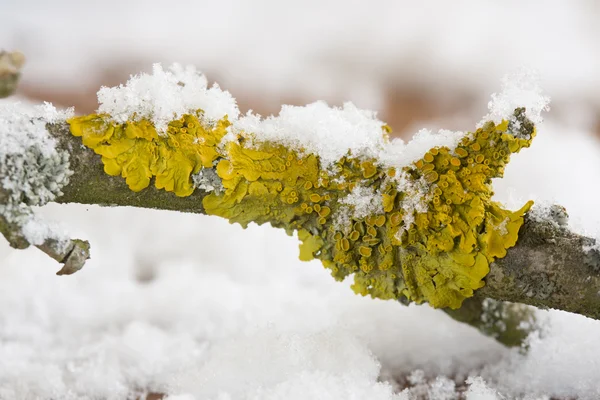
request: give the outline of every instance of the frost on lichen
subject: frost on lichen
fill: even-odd
[[[63,113],[59,112],[47,102],[44,106],[28,107],[17,103],[1,105],[0,110],[0,190],[0,213],[9,223],[21,226],[28,222],[32,217],[31,207],[45,204],[61,194],[61,188],[68,183],[68,179],[72,173],[69,168],[69,154],[56,148],[55,143],[46,130],[45,124],[54,120],[66,117],[70,111]]]
[[[49,103],[35,107],[23,105],[19,103],[0,104],[0,231],[14,248],[27,248],[30,244],[43,245],[48,238],[53,242],[52,249],[57,249],[67,243],[66,234],[36,217],[32,207],[44,205],[62,194],[61,189],[67,184],[72,173],[69,168],[69,156],[67,152],[57,148],[55,142],[46,129],[46,123],[51,123],[65,118],[73,111],[59,112]]]
[[[513,117],[498,124],[489,121],[475,132],[464,135],[455,147],[437,146],[429,149],[416,162],[389,164],[376,159],[349,153],[332,163],[322,164],[318,156],[274,140],[259,140],[259,136],[239,129],[229,133],[226,141],[219,143],[226,133],[229,122],[225,117],[212,126],[202,123],[201,114],[188,114],[168,124],[167,135],[159,135],[148,120],[115,122],[106,115],[93,115],[69,120],[72,133],[83,138],[83,143],[101,155],[107,174],[124,176],[131,190],[144,190],[154,176],[156,186],[183,196],[190,195],[198,184],[207,184],[207,178],[222,185],[202,198],[206,213],[220,216],[245,227],[251,222],[284,228],[290,234],[296,231],[301,242],[300,259],[319,259],[337,280],[354,275],[353,289],[360,294],[385,299],[403,299],[419,303],[428,301],[432,306],[457,308],[481,286],[493,260],[505,255],[508,248],[515,245],[524,214],[531,206],[531,201],[515,212],[506,210],[492,200],[491,178],[502,176],[510,155],[529,145],[535,134],[535,127],[526,117],[523,109],[517,109]],[[201,173],[203,168],[214,168],[217,178]],[[386,142],[388,128],[381,125],[381,134]]]
[[[195,188],[197,188],[207,192],[215,191],[218,195],[223,189],[221,180],[214,169],[203,168],[197,173],[192,176],[192,178]]]

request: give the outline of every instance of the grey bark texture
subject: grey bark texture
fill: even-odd
[[[519,233],[519,238],[516,246],[508,250],[507,255],[491,264],[491,270],[486,279],[486,286],[479,290],[480,295],[497,299],[528,304],[543,308],[552,308],[580,314],[595,319],[600,319],[600,253],[595,245],[597,240],[573,233],[567,228],[548,220],[539,220],[526,217],[525,223]]]

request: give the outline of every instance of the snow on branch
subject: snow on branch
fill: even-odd
[[[550,111],[550,98],[543,93],[539,83],[540,78],[535,70],[525,69],[520,69],[522,70],[506,76],[502,80],[502,88],[501,92],[492,94],[492,98],[488,105],[489,113],[484,117],[480,123],[480,127],[488,121],[492,121],[498,123],[510,117],[514,110],[519,107],[525,108],[527,118],[535,124],[540,124],[543,122],[542,113]]]
[[[159,64],[154,64],[152,74],[143,73],[130,78],[126,85],[111,88],[103,87],[99,90],[98,95],[99,106],[98,113],[110,115],[113,120],[120,123],[134,120],[147,119],[151,121],[158,132],[164,133],[169,122],[180,118],[184,115],[199,109],[203,110],[203,116],[209,121],[218,121],[227,115],[232,120],[237,119],[239,112],[236,102],[229,92],[221,90],[217,83],[209,88],[207,78],[196,70],[193,66],[184,67],[179,64],[173,64],[167,71]]]
[[[564,300],[552,302],[571,285],[573,276],[554,282],[550,293],[522,294],[523,288],[490,284],[489,272],[496,279],[500,271],[527,270],[527,252],[535,251],[534,243],[552,254],[551,241],[563,243],[564,264],[545,260],[544,268],[566,270],[571,263],[588,256],[596,244],[571,233],[559,224],[548,228],[547,220],[528,213],[531,203],[513,212],[492,201],[491,178],[501,177],[510,154],[530,145],[549,99],[524,76],[504,83],[504,91],[493,96],[486,122],[473,133],[420,131],[410,143],[389,138],[389,129],[373,112],[360,110],[350,103],[331,108],[321,101],[302,107],[283,106],[279,115],[263,118],[250,112],[240,117],[234,98],[216,85],[208,88],[206,78],[193,69],[175,65],[167,70],[156,64],[152,73],[132,77],[126,86],[100,89],[98,114],[73,118],[3,111],[2,135],[35,135],[33,142],[20,143],[21,152],[3,151],[3,191],[14,197],[5,197],[2,214],[7,221],[16,221],[10,209],[24,210],[15,215],[32,215],[26,207],[50,201],[159,208],[217,215],[246,226],[249,222],[268,223],[299,234],[301,259],[319,258],[337,280],[353,275],[353,289],[362,295],[406,301],[428,302],[434,306],[456,308],[475,293],[484,293],[487,297],[571,310],[599,318],[594,312]],[[56,238],[42,229],[35,229],[20,219],[18,233],[34,244]],[[31,165],[15,174],[10,171],[13,154],[23,154],[21,165]],[[30,186],[40,199],[29,193]]]
[[[64,232],[36,217],[32,207],[42,206],[62,195],[61,189],[69,183],[69,177],[74,173],[69,167],[69,153],[56,147],[56,140],[50,136],[45,124],[63,121],[72,115],[72,109],[61,113],[48,103],[33,108],[16,103],[0,105],[0,199],[0,228],[13,247],[23,248],[34,245],[58,261],[65,264],[58,274],[70,274],[81,268],[88,257],[88,245],[85,241],[69,239]]]
[[[205,77],[192,66],[184,67],[176,63],[166,70],[159,64],[154,64],[152,74],[144,73],[131,77],[126,84],[111,88],[103,87],[98,92],[98,113],[108,115],[114,122],[121,123],[145,119],[150,120],[159,134],[165,134],[168,124],[172,121],[201,110],[203,119],[208,123],[220,120],[226,116],[231,125],[222,141],[223,146],[238,134],[247,133],[249,142],[276,142],[300,153],[317,155],[323,167],[331,167],[335,162],[348,155],[361,158],[378,160],[382,165],[399,168],[406,166],[417,160],[431,147],[455,147],[464,133],[444,130],[435,133],[422,129],[408,145],[400,138],[390,139],[386,133],[389,129],[386,124],[378,119],[375,112],[359,109],[349,101],[341,107],[332,107],[321,101],[303,106],[283,105],[278,115],[265,118],[251,111],[241,116],[235,100],[228,91],[224,91],[216,84],[209,88]],[[507,115],[513,114],[514,107]]]

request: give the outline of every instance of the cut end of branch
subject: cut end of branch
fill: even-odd
[[[72,239],[69,244],[69,249],[66,253],[65,257],[60,262],[64,264],[62,268],[55,274],[60,275],[70,275],[80,270],[85,264],[86,260],[90,258],[90,245],[88,241],[77,239]]]
[[[28,237],[22,226],[16,223],[10,223],[4,216],[0,214],[0,231],[12,247],[18,249],[26,249],[32,244],[55,260],[64,265],[56,275],[69,275],[79,271],[90,257],[90,246],[89,242],[78,239],[60,239],[49,237],[43,239],[37,244],[38,238],[32,238]]]

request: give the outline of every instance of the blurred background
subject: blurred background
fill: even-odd
[[[464,129],[484,115],[489,95],[498,90],[501,77],[523,66],[536,68],[540,72],[543,87],[552,98],[553,117],[599,129],[597,119],[585,114],[587,109],[597,116],[600,104],[600,4],[595,0],[565,1],[525,1],[511,0],[495,3],[466,0],[448,2],[427,0],[422,2],[374,0],[369,2],[329,0],[290,1],[264,0],[187,1],[125,0],[83,1],[1,0],[0,35],[4,49],[18,49],[27,55],[28,61],[20,91],[20,95],[76,108],[81,113],[92,112],[97,106],[95,94],[100,86],[124,83],[131,74],[149,70],[153,62],[193,64],[237,98],[242,110],[252,109],[264,115],[278,112],[281,104],[301,105],[317,100],[327,100],[331,105],[351,100],[360,107],[379,111],[380,117],[391,125],[397,133],[408,137],[415,129],[429,123]]]
[[[357,297],[345,283],[334,282],[318,262],[300,263],[297,259],[297,240],[269,227],[252,226],[246,231],[215,218],[161,211],[49,205],[39,213],[62,222],[73,235],[91,240],[92,258],[84,270],[71,277],[55,277],[58,265],[36,250],[16,251],[0,242],[0,399],[74,398],[143,398],[151,393],[190,394],[185,399],[294,398],[395,399],[404,387],[425,382],[419,398],[450,399],[431,394],[436,380],[464,391],[467,376],[482,376],[492,393],[560,398],[599,398],[600,325],[595,321],[559,312],[539,312],[548,321],[544,334],[532,339],[527,354],[502,348],[493,341],[431,309]],[[282,104],[301,105],[321,99],[338,106],[346,100],[375,111],[406,141],[421,128],[471,130],[486,112],[491,93],[501,90],[501,77],[526,66],[539,70],[542,88],[553,101],[532,147],[513,158],[503,179],[495,183],[496,199],[516,209],[527,199],[560,203],[568,208],[573,229],[594,235],[600,232],[600,212],[597,206],[600,177],[600,2],[590,0],[419,1],[263,0],[249,1],[139,0],[0,0],[0,49],[22,51],[28,58],[15,100],[51,101],[58,106],[75,106],[76,113],[94,112],[98,87],[124,84],[131,74],[151,70],[152,62],[193,64],[238,99],[241,112],[252,109],[264,115],[278,112]]]

